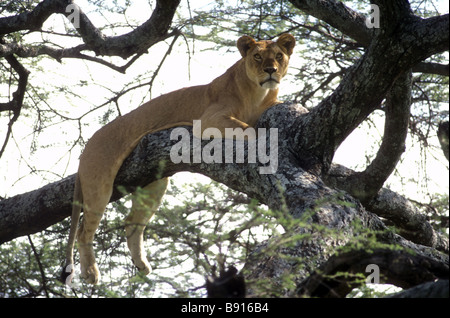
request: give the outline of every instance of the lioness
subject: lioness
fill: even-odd
[[[80,158],[74,193],[71,225],[66,255],[66,266],[63,274],[63,278],[73,271],[73,252],[82,203],[84,216],[77,236],[81,267],[81,277],[91,284],[98,283],[99,273],[95,260],[93,245],[94,235],[113,190],[113,183],[117,173],[123,162],[144,135],[177,126],[192,125],[193,120],[201,120],[203,130],[209,127],[218,128],[224,136],[225,128],[246,128],[254,125],[265,110],[277,103],[278,85],[287,72],[289,59],[295,45],[295,38],[289,34],[282,34],[277,41],[256,41],[248,36],[242,36],[236,43],[242,58],[224,73],[209,84],[181,89],[151,100],[126,115],[119,117],[96,132],[88,142]],[[125,220],[126,235],[133,262],[142,273],[148,274],[151,269],[143,249],[143,229],[156,210],[167,187],[167,177],[149,184],[144,189],[147,195],[145,199],[133,200],[131,211]]]

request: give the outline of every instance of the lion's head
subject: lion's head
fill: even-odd
[[[270,41],[255,41],[251,36],[242,36],[237,42],[237,46],[242,56],[245,60],[246,71],[249,78],[263,88],[270,89],[277,89],[282,78],[286,75],[288,66],[289,58],[293,51],[295,44],[295,38],[289,34],[284,34],[280,36],[276,42]]]

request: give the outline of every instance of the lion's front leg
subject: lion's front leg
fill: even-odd
[[[83,220],[77,236],[79,253],[80,254],[81,278],[85,279],[88,284],[95,284],[99,281],[100,275],[95,259],[95,255],[93,247],[93,242],[95,234],[111,195],[112,186],[105,186],[102,192],[88,191],[85,188],[84,203],[84,209]]]
[[[100,276],[98,268],[95,259],[95,255],[93,247],[93,241],[94,235],[98,225],[95,225],[96,221],[90,217],[86,217],[91,213],[85,211],[82,224],[78,232],[78,247],[80,256],[81,276],[87,283],[92,284],[97,284]],[[101,217],[97,219],[101,220]]]
[[[168,178],[163,178],[152,183],[143,188],[142,191],[138,191],[133,194],[132,203],[132,208],[130,213],[125,220],[125,225],[127,240],[127,244],[130,251],[133,263],[138,268],[140,272],[147,276],[151,271],[151,267],[147,260],[145,251],[143,245],[143,233],[146,225],[157,209],[160,204],[167,187],[168,182]]]
[[[198,125],[194,120],[193,131],[193,135],[200,139],[210,139],[210,135],[216,135],[216,132],[220,132],[221,138],[239,140],[252,140],[256,139],[256,133],[253,127],[252,127],[247,123],[237,118],[235,114],[230,109],[223,105],[217,104],[213,104],[208,107],[201,116]],[[212,128],[212,132],[208,130]]]
[[[79,243],[79,248],[81,268],[81,276],[87,283],[92,284],[97,284],[100,278],[99,270],[95,261],[95,256],[92,243]]]

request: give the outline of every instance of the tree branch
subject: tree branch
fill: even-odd
[[[10,64],[11,68],[17,73],[18,77],[18,81],[17,90],[13,94],[13,99],[6,103],[0,103],[0,111],[8,111],[12,112],[12,116],[9,121],[7,131],[4,142],[0,150],[0,157],[2,157],[11,134],[13,125],[16,121],[20,115],[22,109],[23,103],[24,98],[28,81],[29,71],[18,61],[14,55],[9,55],[5,57],[6,61]],[[0,46],[2,42],[0,38]]]
[[[425,19],[416,20],[410,33],[417,39],[417,45],[409,47],[413,51],[412,53],[417,55],[417,59],[423,60],[431,55],[449,50],[449,28],[449,13],[441,16],[432,17]]]
[[[428,282],[403,291],[393,295],[388,296],[387,298],[416,298],[414,299],[421,298],[449,298],[449,280],[438,280],[434,282]]]
[[[410,4],[408,0],[372,0],[371,2],[378,6],[379,10],[380,20],[380,27],[382,30],[382,32],[388,32],[393,29],[397,27],[400,23],[404,23],[405,20],[416,19],[413,14]],[[376,34],[380,32],[376,32]]]
[[[408,126],[410,114],[411,96],[411,86],[412,80],[411,71],[398,78],[394,85],[391,89],[386,99],[385,116],[386,116],[384,134],[382,143],[375,158],[372,162],[364,171],[354,173],[343,178],[335,179],[339,181],[338,187],[345,190],[364,204],[369,202],[374,198],[381,188],[396,166],[402,154],[405,150],[405,142],[408,131]]]
[[[432,74],[445,76],[449,77],[449,64],[445,64],[421,62],[413,67],[412,71],[414,72],[418,72]]]
[[[366,27],[365,22],[366,18],[361,14],[351,9],[340,1],[330,1],[308,0],[289,0],[292,4],[303,12],[327,23],[344,34],[352,38],[362,45],[367,46],[369,45],[373,36],[373,30]]]
[[[155,8],[149,20],[130,32],[119,36],[109,37],[104,36],[99,29],[94,26],[93,24],[79,7],[78,10],[80,17],[80,22],[79,27],[75,26],[78,32],[81,36],[88,49],[93,51],[98,55],[119,56],[125,59],[136,53],[141,53],[145,51],[154,44],[168,37],[167,32],[170,27],[175,12],[181,0],[158,0]],[[65,13],[66,17],[70,17],[71,13]]]
[[[393,284],[403,288],[409,288],[427,282],[431,282],[437,279],[449,279],[449,269],[448,264],[444,264],[426,256],[422,255],[417,255],[404,251],[394,251],[391,249],[377,249],[373,251],[358,250],[342,253],[333,256],[307,279],[301,282],[298,286],[298,292],[300,296],[315,297],[345,297],[352,289],[364,284],[365,280],[360,277],[366,277],[371,273],[366,270],[368,265],[376,265],[380,275],[379,278],[381,283]]]
[[[307,116],[303,107],[293,105],[279,105],[270,109],[261,119],[260,127],[277,128],[276,135],[278,142],[277,152],[272,163],[276,169],[275,174],[260,174],[259,169],[266,160],[256,158],[256,162],[243,164],[227,164],[225,156],[229,151],[222,140],[223,156],[221,163],[193,163],[193,159],[188,163],[173,163],[170,156],[171,149],[178,142],[170,139],[171,129],[162,131],[145,136],[123,164],[115,180],[115,189],[110,201],[114,201],[133,191],[139,186],[144,186],[159,178],[172,175],[180,171],[199,172],[236,190],[243,192],[276,210],[280,210],[287,204],[292,214],[298,216],[315,207],[317,201],[329,199],[332,203],[340,193],[326,187],[319,177],[298,166],[299,158],[293,155],[287,137],[297,116]],[[40,231],[70,215],[74,179],[73,175],[60,181],[47,185],[40,189],[0,201],[0,243],[19,236]],[[270,134],[268,134],[263,142],[270,145]],[[192,126],[186,128],[192,141]],[[202,141],[203,147],[210,141]],[[244,152],[244,158],[248,158],[248,152]],[[355,203],[354,199],[347,197],[347,199]],[[343,209],[338,204],[336,208]],[[190,155],[195,151],[191,149]],[[119,191],[117,185],[121,186]]]
[[[331,26],[358,42],[362,46],[368,48],[375,34],[376,29],[366,27],[365,16],[349,8],[339,1],[298,0],[289,0],[293,5],[302,11],[314,17],[327,23]],[[448,65],[442,65],[435,63],[428,63],[420,61],[412,66],[414,72],[419,72],[449,76]],[[380,4],[383,11],[380,15],[381,21],[389,21],[389,16],[395,12],[390,10],[389,5],[398,6],[398,4],[394,5],[392,1],[387,1]],[[440,27],[443,37],[447,37],[446,50],[445,47],[445,39],[441,42],[444,46],[443,51],[448,50],[448,16],[447,14],[447,29],[445,29],[445,23]],[[410,7],[407,2],[404,8],[397,8],[402,11],[402,16],[410,15]],[[445,15],[444,18],[434,17],[439,20],[445,20]],[[387,13],[386,17],[383,12]],[[433,22],[433,19],[429,23]]]
[[[74,2],[71,0],[45,0],[40,3],[30,12],[24,12],[15,16],[7,17],[0,18],[0,35],[24,30],[28,30],[33,31],[40,30],[44,22],[54,13],[61,13],[65,12],[65,8]]]
[[[401,20],[398,25],[391,30],[384,30],[380,32],[357,63],[350,67],[340,84],[331,95],[325,99],[306,116],[299,118],[298,126],[315,127],[316,131],[310,134],[311,138],[304,138],[304,132],[296,129],[291,138],[295,153],[309,152],[317,161],[322,162],[325,172],[329,167],[335,150],[360,123],[379,106],[397,77],[431,55],[440,52],[448,46],[448,32],[444,32],[448,27],[448,15],[422,20],[411,17],[405,20]],[[430,37],[425,41],[421,41],[424,36]],[[425,26],[432,28],[427,30]]]
[[[377,196],[366,205],[366,209],[392,222],[399,231],[399,234],[407,239],[419,244],[427,246],[434,247],[438,250],[448,253],[449,251],[449,241],[447,236],[435,231],[425,215],[420,212],[411,202],[404,197],[388,189],[384,188],[377,194]]]
[[[370,202],[366,202],[362,205],[369,211],[392,222],[399,231],[400,235],[418,244],[433,247],[441,251],[448,253],[449,249],[449,243],[448,238],[434,230],[432,226],[428,221],[426,216],[421,213],[411,202],[404,197],[388,189],[382,188]],[[341,165],[333,164],[328,175],[324,177],[325,182],[331,187],[335,188],[339,188],[346,191],[347,187],[342,180],[346,180],[349,176],[353,176],[356,172]]]
[[[9,55],[13,53],[22,54],[22,56],[34,56],[46,54],[58,60],[65,57],[88,58],[84,55],[80,55],[80,51],[90,50],[96,53],[96,55],[119,56],[125,59],[135,54],[141,54],[154,44],[171,36],[168,32],[175,12],[179,4],[180,0],[158,0],[155,8],[149,20],[129,33],[118,36],[109,37],[102,34],[100,30],[96,28],[83,11],[73,1],[67,0],[45,0],[37,5],[33,11],[20,14],[16,16],[0,18],[0,35],[21,30],[28,30],[32,31],[39,30],[44,22],[52,13],[61,13],[71,19],[75,13],[80,18],[73,21],[74,26],[84,41],[84,45],[80,45],[76,47],[68,49],[56,49],[46,46],[31,48],[25,48],[15,43],[0,46],[0,56]],[[76,12],[66,9],[70,5]]]

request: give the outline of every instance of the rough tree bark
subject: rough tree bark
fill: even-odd
[[[298,229],[298,233],[309,234],[308,238],[298,242],[294,247],[280,248],[279,253],[302,259],[302,264],[272,255],[247,265],[253,269],[252,279],[270,278],[276,282],[285,271],[295,274],[298,285],[295,294],[319,296],[344,296],[350,287],[337,281],[331,281],[325,274],[342,270],[360,272],[364,265],[372,262],[380,264],[384,282],[390,282],[407,288],[442,278],[448,281],[448,255],[437,250],[448,252],[448,240],[439,236],[407,200],[389,190],[381,188],[397,162],[403,150],[409,112],[410,70],[431,55],[448,50],[449,15],[423,19],[414,16],[406,0],[380,0],[373,2],[380,7],[381,28],[354,35],[364,41],[366,48],[364,55],[350,68],[337,89],[310,112],[298,105],[286,103],[271,107],[260,119],[257,126],[263,128],[277,128],[278,146],[278,168],[274,174],[259,174],[260,163],[231,164],[223,163],[186,163],[174,164],[170,159],[170,150],[179,141],[170,139],[171,129],[145,136],[135,150],[124,163],[115,182],[129,192],[160,177],[169,176],[179,171],[189,171],[201,173],[259,200],[273,209],[286,211],[296,218],[304,218],[308,223],[335,230],[340,236],[328,236],[309,225]],[[0,201],[0,243],[19,236],[39,231],[69,216],[74,175],[37,190]],[[332,163],[334,151],[357,126],[386,99],[386,122],[383,142],[377,156],[365,171],[358,173]],[[338,1],[290,1],[298,8],[352,34],[358,29],[349,27],[348,23],[363,24],[361,17]],[[347,245],[358,232],[352,225],[356,220],[365,228],[377,231],[378,241],[414,251],[414,257],[403,252],[389,253],[384,249],[370,251],[354,251],[344,255],[333,255],[337,248]],[[403,236],[390,232],[377,214],[393,221],[402,231]],[[116,200],[126,193],[116,190],[111,200]],[[407,270],[413,263],[417,271],[425,274],[419,275]],[[257,141],[269,144],[270,133],[263,139]],[[191,127],[186,128],[192,140]],[[311,273],[320,265],[322,270]],[[202,141],[202,147],[210,141]],[[223,142],[223,154],[227,150]]]

